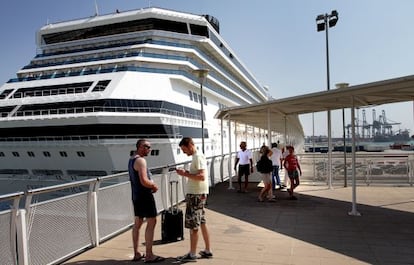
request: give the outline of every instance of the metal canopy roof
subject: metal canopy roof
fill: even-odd
[[[302,114],[346,108],[370,106],[408,101],[414,100],[414,75],[403,77],[341,88],[328,91],[319,92],[281,99],[268,101],[268,102],[228,108],[220,110],[216,113],[215,118],[232,120],[260,128],[264,129],[268,129],[268,120],[267,116],[270,112],[270,128],[272,131],[283,132],[288,128],[299,130],[304,133],[297,115]]]

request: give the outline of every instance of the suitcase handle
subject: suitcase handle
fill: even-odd
[[[170,199],[171,205],[170,209],[171,213],[176,214],[178,213],[178,181],[176,180],[172,180],[174,181],[170,181]],[[176,197],[175,204],[173,203],[173,186],[174,182],[175,184]],[[175,205],[175,208],[174,206]]]

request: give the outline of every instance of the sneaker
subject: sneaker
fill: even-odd
[[[213,257],[213,253],[209,251],[205,250],[203,250],[199,252],[199,255],[203,258],[211,258]]]
[[[182,256],[177,257],[176,259],[179,261],[196,261],[197,257],[196,255],[189,253],[186,254]]]

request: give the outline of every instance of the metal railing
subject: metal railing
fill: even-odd
[[[0,202],[13,201],[11,209],[0,212],[1,227],[0,260],[5,264],[33,265],[38,264],[56,264],[89,248],[97,246],[102,242],[130,228],[134,221],[128,172],[123,173],[30,190],[23,192],[0,196]],[[179,180],[179,201],[184,200],[184,184],[181,177],[178,177],[175,171],[175,167],[183,167],[188,169],[190,162],[180,164],[168,165],[160,169],[162,174],[156,174],[151,177],[160,188],[159,192],[154,194],[158,213],[171,206],[168,184],[170,180]],[[217,183],[225,181],[232,172],[231,167],[232,156],[226,155],[207,158],[209,170],[209,184],[211,188]],[[57,198],[53,198],[57,193],[65,195]],[[24,205],[20,207],[22,198],[24,198]]]
[[[332,184],[337,186],[342,185],[347,186],[346,183],[351,183],[352,173],[353,167],[355,167],[355,176],[357,185],[383,185],[406,186],[413,186],[414,182],[414,152],[391,153],[385,152],[378,153],[364,152],[357,152],[355,165],[352,165],[351,153],[347,153],[346,166],[345,166],[343,153],[337,152],[332,153]],[[306,153],[298,155],[302,169],[301,184],[328,184],[328,155],[325,153]]]
[[[3,264],[33,265],[42,264],[57,264],[89,248],[97,246],[102,242],[130,228],[134,221],[131,199],[130,185],[128,172],[31,190],[0,196],[0,203],[7,201],[11,202],[11,209],[0,212],[0,227],[1,231],[0,258]],[[404,185],[413,186],[414,154],[374,154],[370,153],[362,154],[358,153],[355,166],[357,173],[357,185]],[[175,169],[180,166],[188,169],[190,161],[181,164],[167,165],[156,170],[162,174],[155,174],[151,177],[160,188],[158,192],[154,194],[158,213],[171,206],[170,196],[168,186],[169,181],[176,179],[179,183],[179,202],[184,199],[185,187],[181,177],[177,176]],[[303,173],[301,184],[322,185],[327,185],[327,154],[308,153],[299,155]],[[209,184],[212,188],[218,183],[230,180],[229,176],[234,176],[233,165],[235,153],[207,158],[209,174]],[[333,185],[342,185],[344,178],[343,154],[333,154]],[[351,164],[347,163],[347,178],[351,178]],[[256,162],[260,155],[255,151],[253,158]],[[63,196],[55,198],[57,192]],[[256,175],[259,179],[254,181],[260,181],[260,176]]]

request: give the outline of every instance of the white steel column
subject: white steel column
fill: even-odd
[[[223,166],[221,166],[220,175],[221,180],[223,181],[224,175],[223,158],[224,160],[224,139],[223,132],[224,134],[223,122],[223,118],[221,118],[220,121],[220,130],[221,136],[220,134],[221,150],[221,163],[219,163]]]
[[[232,164],[232,154],[231,156],[232,151],[230,150],[232,150],[231,145],[232,147],[231,138],[231,122],[230,117],[228,121],[229,141],[229,154],[228,167],[229,181],[229,185],[228,189],[234,189],[232,183],[232,178],[233,174],[232,169],[233,169]],[[237,171],[235,171],[235,175],[237,175]]]
[[[255,132],[255,127],[252,127],[253,141],[252,139],[253,145],[252,147],[255,148],[256,144],[255,141],[256,137]]]
[[[327,120],[328,126],[328,183],[329,189],[330,189],[334,188],[332,186],[332,147],[331,149],[332,144],[331,125],[331,112],[332,111],[328,110],[327,116],[328,122]]]
[[[224,121],[223,123],[223,118],[221,118],[220,123],[220,134],[221,150],[221,156],[225,155],[224,154],[224,135],[223,137],[224,130],[223,125]]]
[[[268,108],[267,111],[267,120],[268,136],[268,145],[270,148],[271,144],[271,126],[270,122],[271,124],[270,119],[270,108]]]
[[[351,212],[348,212],[349,215],[358,216],[360,216],[360,214],[357,210],[356,203],[356,170],[355,165],[356,167],[355,147],[355,114],[354,97],[352,97],[351,121],[352,137],[352,208]]]
[[[237,141],[237,127],[238,125],[236,120],[234,123],[234,134],[235,138],[234,142],[235,146],[235,151],[236,151],[238,150],[237,145],[238,144]]]
[[[247,124],[245,124],[245,139],[244,139],[246,142],[247,144],[249,142],[248,137],[248,133]]]

